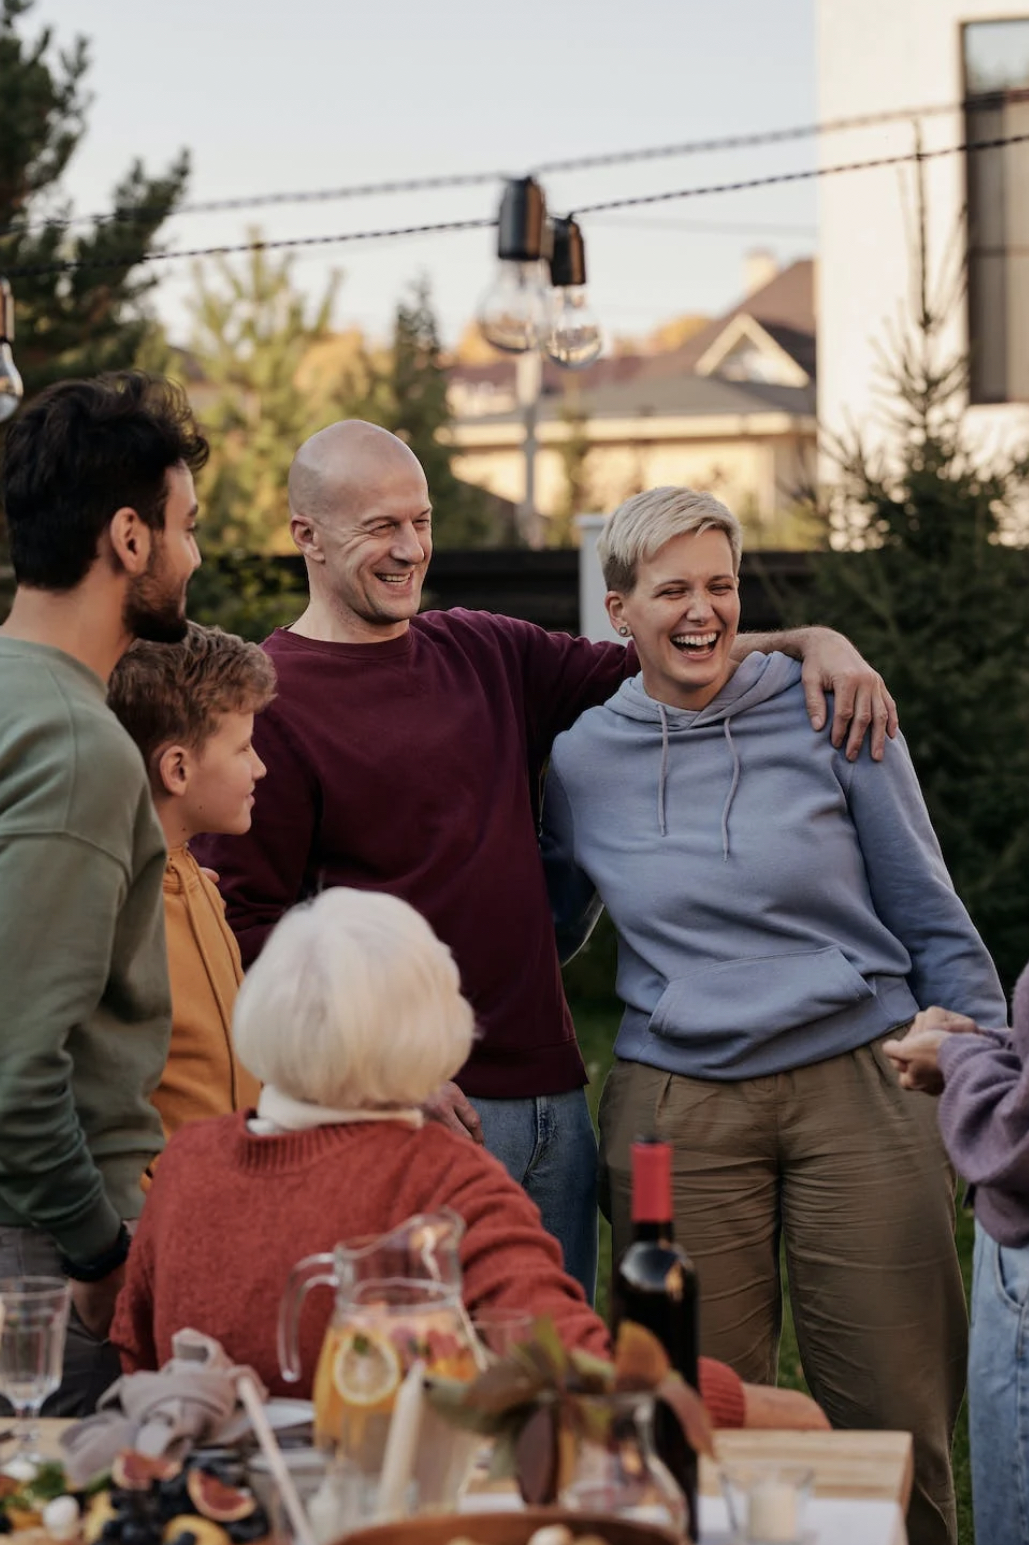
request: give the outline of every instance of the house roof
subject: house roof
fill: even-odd
[[[698,362],[733,319],[742,314],[751,316],[813,376],[814,372],[816,323],[814,301],[814,259],[800,259],[778,273],[765,285],[753,292],[695,334],[677,349],[652,357],[653,373],[662,375],[694,370]]]
[[[695,334],[679,348],[655,355],[627,355],[604,358],[575,376],[577,406],[589,417],[626,418],[654,415],[742,414],[775,411],[807,415],[814,413],[816,351],[813,259],[796,261]],[[696,367],[738,317],[750,317],[808,375],[807,385],[787,385],[727,378],[716,373],[699,374]],[[516,411],[510,404],[514,389],[515,361],[505,359],[481,365],[455,365],[450,372],[450,380],[467,388],[484,388],[482,411],[467,415],[463,421],[485,424],[509,421]],[[565,404],[569,374],[545,359],[539,415],[543,419],[559,417]],[[499,411],[489,412],[488,388],[509,399]]]
[[[728,380],[722,377],[684,374],[617,383],[583,383],[576,397],[576,408],[590,419],[617,419],[680,416],[739,415],[769,412],[783,412],[807,417],[815,412],[814,386],[796,387]],[[566,407],[565,396],[552,392],[541,397],[537,417],[543,421],[559,419]],[[510,421],[515,415],[509,411],[477,416],[473,422],[486,426]]]

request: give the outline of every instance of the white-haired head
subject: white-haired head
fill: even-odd
[[[627,595],[635,588],[638,564],[650,559],[669,541],[677,536],[715,529],[724,533],[730,545],[734,573],[738,573],[742,550],[742,529],[736,517],[711,494],[682,486],[661,486],[638,494],[623,502],[608,520],[599,538],[597,550],[608,590]]]
[[[240,1060],[253,1075],[296,1099],[337,1108],[419,1105],[467,1061],[474,1035],[473,1012],[460,991],[459,973],[450,952],[416,910],[394,896],[336,887],[289,911],[277,925],[239,990],[233,1020],[233,1038]]]

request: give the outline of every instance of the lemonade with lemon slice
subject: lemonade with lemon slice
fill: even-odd
[[[406,1373],[417,1360],[424,1362],[427,1376],[469,1381],[478,1370],[465,1323],[451,1302],[393,1304],[384,1300],[351,1305],[342,1320],[328,1327],[313,1386],[316,1441],[344,1455],[366,1473],[377,1473],[381,1466],[395,1398]]]

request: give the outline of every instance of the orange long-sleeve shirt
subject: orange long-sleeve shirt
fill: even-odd
[[[169,852],[164,879],[165,920],[172,1002],[172,1033],[168,1060],[159,1085],[152,1095],[167,1137],[188,1121],[230,1113],[256,1105],[260,1085],[235,1057],[231,1040],[231,1018],[242,971],[238,946],[226,922],[224,907],[217,889],[184,846]]]

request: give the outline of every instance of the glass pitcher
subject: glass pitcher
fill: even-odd
[[[309,1289],[320,1284],[335,1289],[334,1311],[322,1345],[313,1385],[316,1441],[370,1476],[380,1471],[396,1394],[411,1365],[421,1359],[429,1376],[470,1381],[482,1365],[483,1356],[462,1301],[459,1246],[465,1227],[458,1215],[446,1209],[437,1214],[416,1215],[385,1235],[342,1242],[330,1253],[308,1256],[293,1269],[280,1307],[279,1358],[284,1378],[294,1381],[301,1377],[298,1336],[301,1306]]]

